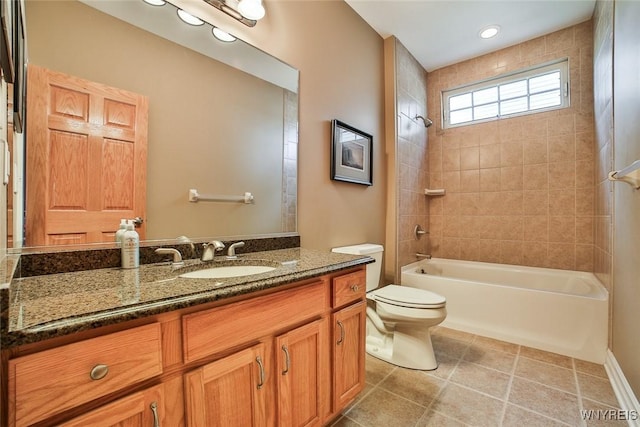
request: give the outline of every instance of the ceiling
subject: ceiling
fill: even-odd
[[[427,71],[431,71],[553,32],[584,21],[591,18],[595,5],[595,0],[395,0],[345,0],[349,5],[375,30],[384,38],[394,35],[413,55]],[[501,29],[500,33],[492,39],[481,39],[478,34],[480,30],[490,25],[499,25]]]

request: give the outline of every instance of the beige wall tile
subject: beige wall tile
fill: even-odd
[[[523,211],[524,215],[542,215],[546,216],[549,212],[548,206],[549,196],[549,192],[546,190],[541,190],[529,191],[525,190],[524,193],[523,207]]]
[[[465,193],[474,192],[478,192],[480,187],[480,180],[479,175],[480,171],[477,169],[475,170],[464,170],[460,172],[460,192]]]
[[[474,146],[472,147],[465,147],[461,148],[460,153],[460,169],[465,170],[479,169],[479,146]]]
[[[548,166],[545,162],[540,164],[526,165],[523,166],[523,188],[526,190],[546,190],[549,185],[548,170]]]
[[[548,242],[549,240],[549,220],[547,216],[524,216],[523,229],[524,240],[527,241]]]
[[[547,149],[547,141],[546,137],[540,137],[524,140],[523,145],[523,164],[534,164],[547,163],[548,159]]]
[[[429,129],[430,141],[441,137],[441,143],[429,148],[430,186],[440,181],[448,194],[438,202],[431,197],[429,211],[433,216],[432,225],[447,230],[443,241],[437,241],[439,254],[457,255],[463,259],[521,264],[535,266],[588,270],[590,265],[606,274],[604,265],[611,238],[610,221],[596,221],[596,214],[611,215],[611,185],[605,182],[607,173],[611,170],[611,149],[601,138],[612,139],[611,133],[595,126],[594,107],[611,115],[611,109],[593,102],[593,40],[591,24],[587,22],[499,51],[429,73],[429,97],[439,98],[439,92],[454,86],[484,79],[506,71],[515,70],[568,56],[570,60],[572,103],[570,108],[443,130],[435,126]],[[440,99],[432,99],[430,105],[439,106]],[[597,245],[603,247],[599,252],[592,249]]]
[[[479,155],[480,168],[494,168],[500,166],[500,144],[494,144],[490,145],[486,145],[480,146]]]
[[[522,166],[514,166],[510,167],[502,167],[501,170],[500,186],[500,190],[504,191],[519,190],[523,190],[523,170]]]
[[[479,171],[479,175],[480,191],[486,192],[489,191],[500,191],[501,175],[501,168],[491,168],[489,169],[482,169]]]

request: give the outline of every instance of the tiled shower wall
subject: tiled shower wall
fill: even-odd
[[[608,174],[613,168],[613,15],[614,3],[610,1],[597,1],[594,15],[594,92],[595,136],[594,153],[595,165],[595,220],[594,255],[594,273],[611,293],[612,247],[612,216],[613,194],[612,182],[608,180]]]
[[[282,232],[293,232],[297,231],[297,166],[298,144],[298,94],[284,89],[284,126],[283,149],[283,162],[282,223]]]
[[[592,21],[588,21],[505,49],[437,70],[428,74],[428,109],[435,123],[429,130],[429,187],[446,189],[446,196],[431,198],[429,203],[431,252],[435,256],[458,259],[591,271],[594,265],[594,176],[593,53]],[[569,57],[571,108],[443,130],[439,118],[441,107],[440,91],[450,88],[565,57]]]
[[[413,229],[419,224],[425,231],[429,228],[428,205],[424,193],[428,180],[427,143],[427,129],[420,119],[415,120],[418,115],[426,117],[426,108],[427,86],[425,70],[401,43],[396,40],[396,65],[397,143],[398,192],[399,196],[397,238],[398,244],[397,273],[400,267],[416,261],[416,253],[426,253],[428,246],[428,239],[425,234],[417,240]]]

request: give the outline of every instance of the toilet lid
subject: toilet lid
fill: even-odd
[[[393,285],[389,285],[371,292],[374,300],[400,306],[412,308],[440,308],[445,306],[446,301],[445,297],[429,291],[405,286]]]

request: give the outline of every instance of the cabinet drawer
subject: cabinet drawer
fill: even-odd
[[[52,415],[82,404],[140,381],[162,373],[161,327],[156,323],[71,344],[14,359],[9,361],[9,394],[14,407],[11,425],[20,426],[30,425]]]
[[[333,278],[332,285],[332,303],[334,308],[344,305],[362,298],[365,296],[366,290],[366,275],[365,270],[360,270],[355,272]]]
[[[186,363],[220,352],[265,336],[294,324],[324,313],[329,307],[329,290],[327,281],[319,281],[312,284],[242,301],[217,308],[183,316],[183,338],[184,358]]]

